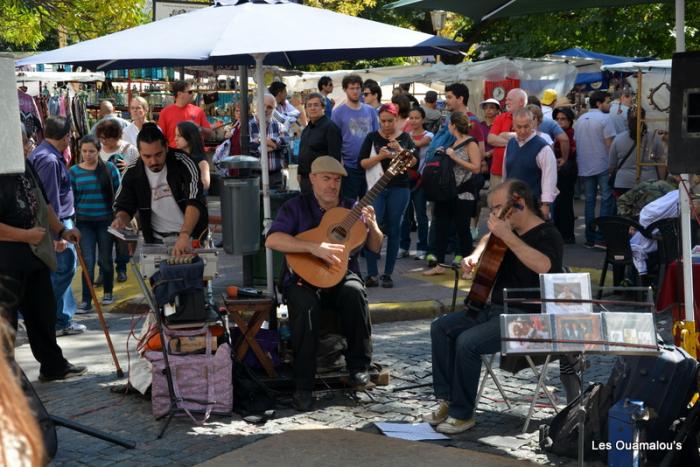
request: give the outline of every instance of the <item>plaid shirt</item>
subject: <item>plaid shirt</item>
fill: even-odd
[[[277,144],[278,148],[273,151],[268,151],[269,173],[277,172],[286,166],[286,143],[284,137],[284,128],[275,120],[268,122],[267,137],[271,139]],[[251,154],[259,158],[260,156],[260,128],[257,119],[250,119],[250,150]]]

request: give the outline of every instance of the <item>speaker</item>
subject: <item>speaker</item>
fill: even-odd
[[[670,172],[675,174],[688,173],[700,173],[700,72],[700,52],[674,53],[672,61],[671,94],[669,128],[668,164]]]

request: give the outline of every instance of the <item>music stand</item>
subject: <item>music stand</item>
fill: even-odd
[[[577,354],[580,360],[581,382],[585,366],[585,357],[587,353],[592,353],[612,355],[627,355],[642,352],[646,355],[658,353],[658,346],[648,344],[621,342],[617,340],[611,340],[608,334],[607,323],[604,331],[602,325],[606,320],[598,319],[601,326],[599,339],[589,340],[584,338],[566,339],[551,337],[559,327],[553,324],[558,320],[581,315],[571,314],[541,314],[535,313],[528,315],[510,315],[511,318],[517,316],[546,316],[550,318],[550,337],[524,337],[512,338],[508,336],[508,332],[504,326],[508,318],[506,312],[501,317],[501,337],[504,351],[509,342],[541,344],[545,346],[550,345],[552,349],[546,351],[547,355],[546,364],[552,354]],[[504,309],[507,313],[507,303],[517,303],[531,305],[553,302],[590,303],[607,310],[606,306],[633,306],[649,308],[651,318],[653,323],[655,305],[653,301],[652,291],[650,287],[612,287],[608,288],[602,287],[599,292],[602,297],[603,289],[628,292],[633,291],[647,292],[647,302],[633,302],[618,300],[568,300],[539,298],[541,299],[508,299],[504,292]],[[586,412],[583,399],[583,384],[579,390],[579,403],[576,414],[578,421],[578,465],[584,467],[585,439],[584,430],[585,426]],[[524,349],[520,351],[516,349],[503,353],[510,354],[525,354],[529,364],[533,349]],[[537,287],[527,289],[510,289],[520,292],[540,292]],[[543,377],[546,372],[546,365],[542,372]],[[601,313],[589,313],[584,315],[595,315]],[[538,394],[536,391],[533,406]],[[656,343],[655,331],[653,336]],[[559,349],[562,345],[567,347]]]

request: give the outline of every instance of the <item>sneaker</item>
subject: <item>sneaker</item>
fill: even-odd
[[[45,375],[40,372],[38,379],[42,382],[47,382],[52,381],[63,380],[75,377],[82,375],[87,372],[87,367],[83,366],[76,366],[68,362],[66,367],[62,373],[55,375]]]
[[[445,434],[459,434],[464,432],[474,427],[475,423],[474,418],[466,420],[457,419],[452,417],[448,416],[446,420],[438,425],[435,429],[438,432]]]
[[[118,272],[117,273],[117,282],[126,282],[127,280],[127,275],[125,271],[120,271]]]
[[[605,242],[595,242],[594,247],[595,248],[600,249],[607,250],[607,246]]]
[[[86,314],[92,312],[92,305],[86,302],[81,302],[77,307],[75,314]]]
[[[458,255],[453,258],[452,265],[455,266],[459,267],[460,266],[463,259],[463,257],[459,255]]]
[[[364,281],[365,285],[365,287],[369,288],[370,287],[377,287],[379,284],[377,276],[367,276]]]
[[[61,329],[56,330],[56,336],[75,335],[85,333],[87,329],[86,326],[78,323],[72,322],[68,327]]]
[[[438,408],[434,411],[429,414],[425,414],[421,417],[423,421],[428,423],[432,426],[436,426],[440,424],[446,420],[448,416],[449,403],[446,401],[440,401]]]
[[[110,293],[105,293],[103,296],[102,302],[100,302],[104,305],[110,305],[114,303],[113,295]]]
[[[591,241],[587,241],[582,245],[586,248],[590,248],[590,249],[594,248],[595,244],[595,243]]]
[[[397,258],[404,258],[409,256],[409,251],[401,248],[402,249],[399,249],[397,256]]]
[[[434,267],[438,265],[437,258],[432,254],[427,254],[425,258],[427,262],[429,267]]]
[[[380,281],[381,279],[381,286],[384,288],[393,288],[394,284],[392,279],[390,275],[381,275]]]
[[[426,251],[425,251],[420,250],[416,251],[416,254],[414,258],[416,260],[424,260],[426,257]]]

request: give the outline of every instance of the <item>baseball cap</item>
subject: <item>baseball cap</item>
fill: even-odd
[[[550,105],[556,100],[558,96],[557,92],[553,89],[545,89],[543,92],[542,98],[540,100],[541,104],[546,105]]]
[[[347,176],[347,172],[343,166],[339,161],[332,157],[328,156],[321,156],[316,158],[311,165],[311,174],[320,173],[331,173],[340,175]]]
[[[500,103],[497,99],[493,98],[489,98],[481,102],[480,106],[481,106],[482,110],[486,104],[492,104],[496,105],[500,110],[501,106]]]

